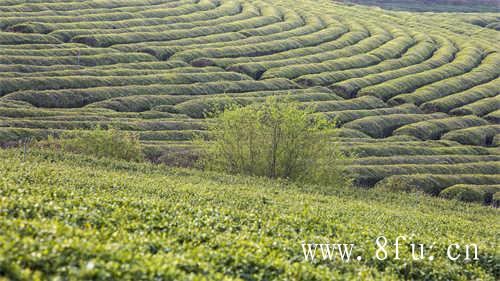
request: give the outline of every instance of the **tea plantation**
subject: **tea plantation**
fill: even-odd
[[[231,103],[245,105],[262,101],[268,95],[282,95],[315,107],[317,112],[337,121],[338,129],[331,139],[345,150],[354,150],[361,159],[348,168],[355,176],[357,186],[382,185],[397,189],[420,189],[436,195],[456,184],[467,185],[469,190],[487,191],[487,205],[499,187],[500,99],[500,57],[498,46],[500,34],[495,27],[500,21],[499,12],[481,13],[420,13],[385,11],[381,9],[326,1],[150,0],[118,1],[71,1],[45,0],[35,1],[8,0],[0,2],[0,140],[5,147],[28,137],[41,139],[75,129],[89,129],[99,126],[137,132],[147,151],[148,158],[156,162],[185,163],[196,156],[196,148],[190,142],[194,134],[204,134],[207,110]],[[429,190],[424,179],[434,176],[433,187]]]
[[[0,150],[0,280],[96,280],[403,280],[495,280],[500,274],[498,250],[499,229],[497,209],[422,195],[347,188],[331,189],[314,186],[299,186],[278,181],[216,174],[149,164],[135,164],[123,161],[97,160],[88,157],[33,150],[23,163],[21,150]],[[361,261],[353,260],[347,263],[318,259],[313,262],[305,261],[301,246],[302,241],[321,243],[356,243],[353,256],[362,256]],[[399,260],[394,259],[394,249],[390,250],[388,260],[380,261],[374,257],[376,249],[375,238],[382,234],[392,241],[399,235],[414,235],[413,242],[434,245],[431,253],[435,258],[412,261],[409,240],[400,246]],[[451,261],[446,256],[446,248],[453,243],[474,243],[478,245],[479,259],[472,261]]]
[[[92,279],[171,280],[329,280],[336,279],[381,280],[420,279],[431,280],[499,280],[498,242],[500,193],[500,15],[496,1],[482,0],[481,7],[440,13],[389,10],[327,0],[33,0],[0,0],[0,148],[0,194],[0,280]],[[199,154],[199,147],[192,140],[196,135],[209,141],[210,112],[235,104],[245,106],[265,101],[270,96],[296,101],[336,124],[328,141],[357,158],[347,166],[357,188],[339,189],[201,172],[144,163],[140,164],[90,158],[28,148],[26,161],[15,147],[29,139],[43,140],[76,131],[109,128],[137,134],[148,159],[155,164],[191,166]],[[472,262],[452,261],[440,255],[433,261],[380,261],[364,255],[362,260],[349,263],[304,262],[300,241],[360,242],[356,255],[375,251],[374,238],[382,234],[392,240],[402,234],[415,235],[420,243],[435,244],[436,251],[443,252],[450,243],[478,243],[481,260]],[[417,5],[409,10],[443,10],[438,2],[435,6]]]

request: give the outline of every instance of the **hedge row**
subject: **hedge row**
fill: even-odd
[[[500,109],[500,95],[498,95],[500,89],[498,88],[493,91],[493,93],[497,92],[497,95],[493,97],[487,98],[482,99],[477,101],[458,108],[453,109],[450,113],[456,115],[468,115],[473,114],[479,116],[483,116],[487,114],[496,110]]]
[[[495,192],[497,193],[493,194],[492,199],[492,206],[497,208],[500,207],[500,192]],[[496,29],[499,30],[500,30],[500,26],[499,28]]]
[[[31,105],[24,103],[26,102],[19,101],[5,100],[1,100],[0,98],[0,105],[1,107],[5,107],[9,108],[18,107],[23,106],[21,107],[29,106]]]
[[[353,138],[343,137],[338,139],[338,141],[343,142],[358,143],[365,144],[374,143],[372,144],[379,143],[391,143],[399,145],[409,144],[410,145],[416,145],[414,144],[420,145],[416,142],[422,142],[414,137],[406,135],[391,136],[386,138],[381,139],[373,138],[359,131],[354,130],[345,128],[339,128],[342,130],[348,130],[358,132],[359,134],[363,134],[364,138]],[[444,144],[442,140],[437,141],[432,141],[425,143],[431,146],[445,146],[456,145],[457,143],[450,144],[450,141],[445,141],[449,144]]]
[[[207,134],[206,131],[188,130],[181,130],[177,131],[173,130],[169,130],[165,131],[141,131],[137,132],[140,140],[143,141],[152,141],[150,140],[157,141],[189,141],[198,136],[202,136],[206,137]]]
[[[267,38],[263,40],[264,42],[252,44],[246,44],[246,41],[244,45],[213,48],[203,48],[199,50],[195,49],[177,53],[171,58],[190,62],[194,65],[202,65],[206,64],[206,60],[200,58],[241,57],[245,57],[262,56],[305,47],[313,46],[336,39],[343,33],[346,32],[344,28],[336,26],[327,27],[323,29],[315,31],[312,30],[306,26],[307,30],[312,32],[301,35],[292,33],[297,33],[292,31],[287,34],[283,34],[279,37],[286,37],[283,39]]]
[[[271,80],[259,81],[248,80],[238,81],[228,81],[173,85],[164,84],[123,86],[117,87],[105,87],[82,89],[49,90],[43,91],[28,90],[24,91],[20,91],[6,95],[4,99],[25,101],[35,106],[50,108],[70,108],[81,107],[96,102],[112,98],[120,97],[146,95],[200,95],[219,94],[227,92],[232,92],[236,93],[241,92],[264,91],[285,90],[299,88],[297,84],[285,79],[269,79]]]
[[[456,108],[461,107],[474,102],[479,101],[483,99],[493,97],[500,94],[500,77],[487,83],[482,84],[458,93],[447,96],[429,101],[422,104],[420,106],[424,111],[429,112],[435,112],[439,111],[444,112],[448,112]]]
[[[304,63],[311,63],[318,62],[325,58],[332,58],[349,55],[351,51],[345,50],[341,51],[339,50],[356,44],[370,35],[369,30],[358,24],[348,23],[344,25],[338,23],[335,27],[339,28],[339,38],[315,46],[293,49],[282,52],[264,56],[252,57],[226,58],[211,58],[210,60],[213,64],[228,68],[229,70],[241,72],[245,73],[255,78],[259,78],[266,71],[273,68],[277,68],[289,65]]]
[[[398,114],[418,114],[422,113],[419,108],[412,104],[407,104],[399,106],[384,108],[369,109],[347,110],[342,110],[330,112],[325,112],[319,113],[324,115],[330,120],[336,120],[337,124],[340,125],[359,119],[364,117],[373,116],[385,115]]]
[[[156,53],[166,57],[179,53],[177,59],[181,59],[187,61],[195,60],[203,55],[204,50],[209,53],[215,52],[221,48],[227,48],[235,52],[239,47],[249,45],[266,43],[272,41],[287,39],[298,36],[308,35],[325,29],[332,22],[336,22],[329,18],[315,17],[308,15],[301,16],[295,13],[290,16],[289,13],[285,13],[285,21],[279,21],[272,24],[254,28],[247,28],[234,33],[227,33],[216,36],[205,36],[197,38],[187,38],[180,40],[163,43],[155,43],[155,46],[146,48],[140,51],[152,50]],[[214,62],[214,58],[204,58],[197,62],[192,63],[196,65],[204,65],[208,64],[215,65],[220,65]],[[241,59],[236,57],[231,57],[236,60]],[[219,66],[225,67],[224,64]],[[234,37],[234,39],[228,40]]]
[[[248,28],[253,28],[270,24],[281,21],[279,11],[275,11],[274,14],[251,18],[237,22],[233,22],[212,26],[201,26],[193,29],[164,31],[160,32],[136,32],[113,34],[100,34],[77,36],[73,38],[73,42],[86,44],[90,46],[99,47],[108,47],[117,44],[125,44],[141,42],[156,41],[165,41],[176,40],[188,37],[206,36],[212,34],[226,33],[239,31]]]
[[[324,53],[320,53],[311,57],[300,58],[291,65],[282,67],[274,68],[267,71],[261,77],[265,79],[279,77],[294,79],[307,74],[318,73],[334,69],[337,70],[347,69],[359,65],[364,65],[361,59],[368,60],[365,64],[375,63],[379,58],[373,55],[368,55],[367,53],[380,47],[394,39],[391,32],[379,26],[375,26],[370,32],[370,36],[365,39],[360,41],[354,45]],[[337,58],[342,61],[336,63]]]
[[[495,79],[500,75],[500,54],[494,53],[489,55],[483,60],[479,66],[466,73],[465,74],[444,79],[426,86],[422,87],[411,93],[399,95],[390,99],[389,102],[393,104],[412,103],[419,105],[425,102],[451,95],[468,89],[481,84],[486,83]]]
[[[50,130],[38,129],[16,128],[4,128],[0,127],[0,144],[7,144],[27,139],[31,139],[40,140],[47,139],[48,136],[51,135],[57,136],[60,132],[60,130]]]
[[[58,136],[64,133],[71,133],[71,130],[47,129],[37,129],[15,128],[5,128],[0,127],[0,143],[10,143],[19,141],[28,138],[33,138],[37,140],[43,140],[50,136]],[[206,135],[206,131],[188,130],[167,130],[165,131],[137,131],[137,134],[140,140],[171,141],[185,141],[192,140],[196,136],[200,135],[202,136]]]
[[[484,115],[484,120],[485,119],[493,123],[498,124],[500,123],[500,109],[499,109],[490,113],[485,116]]]
[[[351,57],[328,61],[323,62],[314,66],[309,73],[303,77],[297,77],[296,82],[305,86],[311,86],[326,85],[324,84],[316,84],[314,80],[309,80],[310,75],[325,73],[335,72],[366,67],[377,65],[386,60],[397,58],[403,54],[415,43],[414,39],[406,34],[403,34],[373,50],[367,53],[357,55]]]
[[[47,120],[49,119],[38,120],[34,119],[24,120],[0,119],[0,127],[35,129],[48,129],[71,130],[82,129],[86,130],[93,129],[99,126],[104,129],[111,128],[122,130],[135,131],[161,131],[172,130],[176,131],[193,130],[202,130],[206,128],[206,123],[199,121],[163,119],[149,121],[145,120],[138,120],[116,119],[104,121],[98,120],[80,120],[76,121],[60,120]]]
[[[336,138],[338,137],[332,138],[332,142],[338,143],[344,146],[363,145],[384,145],[388,144],[396,146],[419,147],[425,146],[426,147],[450,147],[459,145],[459,143],[452,141],[444,140],[436,140],[428,141],[424,143],[416,138],[409,136],[394,136],[387,138],[382,139],[364,138],[348,138],[344,137]]]
[[[301,15],[294,13],[290,16],[288,11],[284,15],[285,21],[279,20],[272,24],[243,29],[236,32],[217,34],[211,34],[203,36],[193,37],[189,37],[177,40],[167,41],[159,41],[143,43],[127,44],[121,44],[115,45],[112,47],[125,51],[142,51],[154,54],[158,57],[167,58],[178,52],[201,48],[216,48],[248,44],[261,43],[273,40],[285,39],[290,37],[313,33],[333,24],[339,28],[343,26],[329,17],[322,17],[312,16],[307,14]],[[249,36],[252,34],[259,34],[259,36]],[[234,58],[235,60],[246,59],[245,58]]]
[[[95,9],[104,9],[104,10],[120,8],[120,10],[132,7],[143,8],[151,5],[154,7],[165,2],[164,0],[128,0],[127,2],[103,1],[79,1],[71,2],[48,0],[31,1],[31,3],[26,3],[26,1],[18,0],[6,0],[8,1],[3,1],[0,7],[0,11],[7,13],[10,12],[42,12],[47,10],[58,11],[65,11]],[[197,0],[192,0],[190,1],[194,2]],[[182,2],[187,0],[183,0]]]
[[[54,37],[49,35],[33,34],[21,34],[17,33],[5,32],[0,31],[0,45],[5,45],[10,44],[8,45],[23,44],[55,44],[62,43],[58,39]]]
[[[173,107],[166,107],[162,108],[168,112],[184,114],[194,118],[203,118],[208,113],[215,110],[224,110],[229,105],[235,105],[245,106],[253,103],[264,102],[266,98],[262,96],[256,97],[249,97],[235,96],[231,97],[227,96],[228,97],[210,97],[194,99],[178,104]],[[334,100],[341,100],[341,98],[332,93],[300,93],[278,95],[284,99],[301,102],[322,101],[322,102]]]
[[[468,163],[479,162],[500,161],[500,155],[422,155],[414,155],[408,156],[397,156],[375,157],[365,157],[354,160],[353,163],[355,165],[388,165],[411,164],[449,164]]]
[[[346,151],[351,151],[360,157],[378,156],[379,157],[392,156],[425,155],[497,155],[498,151],[491,150],[484,147],[474,146],[465,146],[461,145],[446,147],[432,147],[426,146],[426,142],[420,142],[420,145],[413,143],[413,145],[403,144],[394,145],[390,143],[379,143],[359,145],[352,147],[345,147]]]
[[[0,56],[0,64],[7,64],[28,65],[41,66],[64,65],[94,66],[123,63],[146,62],[154,61],[157,59],[149,54],[139,53],[109,53],[111,54],[90,55],[86,56],[60,57],[27,56]]]
[[[496,161],[490,162],[473,163],[443,164],[409,164],[387,165],[368,165],[348,166],[347,170],[354,176],[355,184],[361,186],[365,186],[372,187],[378,182],[385,178],[396,175],[430,174],[446,174],[453,175],[466,174],[472,171],[479,174],[485,174],[496,175],[500,169],[500,162]]]
[[[9,65],[0,65],[0,77],[41,76],[68,76],[66,75],[58,75],[61,74],[65,74],[67,70],[70,73],[80,73],[84,72],[90,75],[94,72],[105,71],[110,71],[117,70],[117,72],[122,72],[126,70],[135,70],[139,71],[156,70],[158,71],[184,67],[189,67],[190,65],[184,62],[171,60],[173,61],[162,62],[158,61],[144,62],[120,63],[108,65],[95,66],[90,69],[77,65],[56,65],[46,66],[24,65],[15,64]]]
[[[61,7],[55,8],[48,8],[47,10],[37,11],[16,11],[4,12],[2,15],[7,18],[18,17],[54,17],[74,16],[76,17],[88,14],[94,14],[92,15],[103,14],[108,14],[112,12],[133,13],[142,12],[146,10],[159,10],[167,8],[174,8],[181,5],[188,3],[188,1],[191,3],[195,3],[194,0],[182,0],[184,1],[178,1],[167,3],[156,3],[150,6],[130,6],[115,8],[90,8],[86,7],[82,9],[71,10],[64,4],[71,4],[66,2],[62,3]],[[23,32],[25,30],[18,30],[13,28],[16,26],[12,26],[6,29],[10,31]]]
[[[369,140],[372,138],[371,137],[359,131],[345,128],[336,128],[334,129],[330,129],[328,132],[328,136],[330,136],[332,142],[338,142],[339,140],[348,139],[353,139],[365,141],[365,140]]]
[[[378,138],[383,138],[391,135],[393,131],[403,126],[414,123],[428,120],[446,118],[448,115],[441,113],[437,113],[433,114],[394,114],[378,116],[374,116],[364,117],[350,122],[345,124],[344,127],[361,131],[373,137]]]
[[[493,139],[492,144],[492,145],[497,147],[500,146],[500,134],[496,134]]]
[[[50,57],[74,57],[79,55],[82,56],[94,55],[116,53],[118,50],[101,48],[79,47],[64,47],[64,43],[59,46],[53,46],[52,48],[42,49],[16,48],[15,47],[9,48],[0,48],[0,56],[27,56],[31,57],[35,56]]]
[[[398,78],[376,85],[363,88],[358,92],[358,96],[370,95],[375,96],[384,100],[388,100],[400,94],[412,92],[421,87],[451,77],[463,74],[471,70],[480,65],[487,53],[482,48],[472,47],[466,47],[461,50],[453,61],[448,64],[422,72],[411,75]]]
[[[420,63],[430,58],[435,51],[437,47],[434,41],[427,36],[420,34],[416,34],[415,37],[418,43],[410,48],[399,58],[389,58],[377,64],[359,68],[355,68],[332,72],[326,72],[315,74],[305,75],[299,78],[302,84],[307,85],[321,85],[326,86],[345,80],[382,72],[401,68]],[[395,50],[395,57],[398,55],[397,50]]]
[[[457,175],[443,175],[421,174],[419,175],[399,175],[391,176],[377,183],[376,187],[399,191],[421,191],[433,195],[437,195],[446,188],[458,184],[489,185],[496,185],[500,184],[500,175],[469,174]],[[471,170],[470,172],[475,172]]]
[[[174,105],[188,100],[193,97],[187,96],[159,95],[143,95],[139,96],[122,97],[113,98],[94,103],[87,106],[87,108],[104,108],[109,109],[120,112],[140,112],[149,110],[157,106],[162,105]]]
[[[81,89],[97,87],[106,87],[127,86],[140,85],[163,84],[183,84],[202,83],[220,81],[233,81],[250,80],[248,76],[232,72],[223,72],[197,73],[175,73],[135,76],[81,76],[47,77],[8,78],[0,79],[0,96],[17,91],[26,90],[47,90],[70,89]]]
[[[112,47],[121,51],[132,52],[150,48],[161,50],[161,47],[172,48],[177,47],[176,50],[183,50],[185,46],[196,44],[203,45],[211,43],[214,44],[221,44],[225,42],[229,42],[233,40],[247,38],[243,34],[236,32],[229,33],[214,34],[196,37],[189,37],[177,40],[167,41],[157,41],[128,44],[117,44]],[[236,22],[247,20],[264,15],[275,15],[277,10],[264,7],[260,8],[248,3],[244,3],[242,12],[234,16],[227,16],[211,21],[204,21],[186,22],[179,17],[174,22],[180,21],[177,23],[165,23],[161,24],[179,28],[193,28],[197,26],[216,25],[223,23]],[[137,27],[123,28],[119,29],[119,32],[124,30],[127,31],[140,30],[145,25],[140,25]],[[191,15],[186,15],[186,17],[193,16]],[[108,33],[107,31],[102,33]]]
[[[95,121],[123,119],[156,119],[171,118],[174,116],[168,113],[148,111],[144,112],[116,112],[111,110],[99,108],[71,109],[46,109],[31,107],[32,108],[20,107],[16,108],[0,107],[0,116],[12,118],[34,118],[44,120],[69,121]]]
[[[500,134],[500,125],[486,125],[484,126],[480,126],[462,129],[449,132],[443,135],[442,139],[451,140],[456,141],[462,144],[471,145],[477,145],[488,146],[493,145],[493,140],[496,135]]]
[[[456,46],[449,39],[445,39],[441,37],[433,36],[432,37],[437,43],[439,47],[438,49],[431,58],[419,64],[409,66],[394,70],[386,71],[381,73],[371,74],[358,78],[349,79],[332,85],[331,88],[338,94],[345,97],[355,97],[360,89],[376,85],[390,80],[395,79],[409,75],[412,75],[436,68],[446,64],[453,60],[458,50]]]
[[[61,30],[55,30],[50,33],[53,36],[65,42],[69,41],[76,36],[99,34],[116,34],[136,32],[158,32],[179,29],[188,29],[198,27],[203,25],[207,26],[216,25],[229,22],[243,20],[257,15],[258,13],[244,12],[241,4],[236,2],[228,1],[214,9],[210,10],[205,10],[190,14],[179,16],[161,18],[156,24],[137,25],[133,25],[129,27],[123,27],[111,29],[106,26],[103,28],[94,28],[90,29],[82,28],[75,28],[71,29],[67,26]]]
[[[493,194],[500,192],[500,185],[482,185],[462,184],[458,184],[446,188],[438,194],[440,195],[438,196],[449,199],[453,199],[466,202],[472,202],[484,204],[491,204],[493,201]]]
[[[33,22],[56,23],[86,22],[107,21],[116,21],[132,19],[153,17],[160,18],[170,16],[176,16],[203,10],[213,9],[219,5],[219,1],[215,0],[202,0],[194,5],[188,1],[186,4],[175,8],[151,9],[151,10],[146,9],[131,13],[110,10],[106,12],[93,14],[94,13],[85,13],[81,15],[42,16],[20,17],[15,16],[2,18],[2,21],[0,27],[3,29],[21,23],[30,21]]]
[[[26,32],[49,33],[58,30],[87,29],[114,29],[127,28],[141,26],[160,25],[164,24],[175,23],[175,21],[170,20],[170,21],[160,17],[138,18],[131,17],[126,19],[121,19],[110,21],[98,21],[100,20],[88,21],[62,22],[39,21],[37,22],[30,22],[24,21],[13,25],[9,28],[22,32]],[[176,2],[183,4],[193,3],[199,0],[182,0]],[[183,16],[188,16],[196,12],[180,15]],[[148,7],[141,10],[148,10]],[[109,13],[110,9],[105,11]],[[175,18],[176,16],[171,16]]]
[[[224,71],[217,67],[206,67],[202,68],[189,66],[187,67],[180,67],[160,69],[144,69],[122,68],[117,67],[112,69],[90,68],[85,68],[81,69],[38,72],[33,73],[29,72],[28,73],[10,72],[0,73],[0,79],[7,77],[18,78],[59,77],[63,78],[72,77],[122,77],[127,80],[126,76],[134,77],[139,76],[167,75],[172,73],[191,74],[196,75],[196,73],[219,73]]]
[[[454,130],[458,130],[471,127],[482,126],[489,124],[486,120],[472,115],[473,116],[454,117],[442,118],[434,120],[426,120],[406,125],[399,128],[392,133],[396,135],[400,134],[404,134],[411,135],[423,140],[439,139],[442,135],[446,133]]]
[[[304,103],[304,105],[310,106],[314,107],[315,111],[318,112],[341,111],[342,110],[354,110],[369,109],[384,108],[388,106],[381,100],[374,97],[362,97],[348,100],[325,101],[319,102],[312,102]]]

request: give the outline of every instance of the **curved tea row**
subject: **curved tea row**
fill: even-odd
[[[30,3],[19,0],[9,0],[0,5],[0,140],[5,145],[30,136],[40,138],[77,129],[90,129],[96,126],[117,128],[138,133],[150,158],[156,161],[172,161],[175,154],[194,156],[196,149],[189,141],[193,135],[205,134],[207,111],[234,103],[244,106],[260,102],[273,95],[297,101],[336,121],[339,128],[332,132],[332,141],[344,149],[356,152],[359,158],[349,168],[359,185],[406,189],[423,189],[428,183],[425,176],[433,177],[433,183],[424,191],[437,195],[443,190],[445,198],[456,198],[465,191],[476,194],[476,198],[488,198],[499,183],[500,103],[500,56],[494,38],[500,36],[494,27],[499,15],[462,14],[456,17],[445,14],[416,14],[389,12],[365,7],[336,4],[330,1],[192,0],[74,1],[42,0]]]

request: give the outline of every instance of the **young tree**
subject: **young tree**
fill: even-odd
[[[201,163],[204,168],[236,174],[243,174],[273,178],[284,178],[306,182],[322,184],[346,184],[349,180],[345,168],[345,164],[350,158],[340,151],[337,146],[330,141],[327,131],[335,126],[325,118],[310,114],[314,111],[310,108],[304,108],[298,103],[273,97],[269,97],[264,103],[241,107],[232,106],[217,116],[209,128],[210,142],[198,142],[201,147]]]

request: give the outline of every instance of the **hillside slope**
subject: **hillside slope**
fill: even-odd
[[[268,95],[283,95],[315,107],[316,111],[338,121],[339,128],[331,138],[345,150],[354,150],[362,159],[349,169],[356,177],[356,185],[372,187],[377,184],[418,180],[418,174],[459,177],[442,181],[431,193],[436,194],[455,184],[498,185],[500,129],[500,57],[498,46],[500,34],[496,27],[500,17],[499,13],[463,14],[439,14],[384,11],[376,8],[338,4],[331,1],[290,1],[191,0],[77,1],[40,0],[34,3],[18,0],[0,2],[0,142],[6,147],[28,137],[42,138],[75,129],[88,129],[100,125],[138,133],[152,161],[169,163],[174,158],[187,155],[188,160],[195,157],[195,147],[189,142],[194,134],[204,134],[206,128],[205,113],[214,105],[224,105],[231,101],[244,105],[261,101]]]
[[[0,150],[0,275],[15,280],[46,280],[50,277],[74,280],[303,280],[399,280],[494,280],[498,275],[498,243],[499,238],[498,210],[418,195],[379,192],[375,190],[339,189],[333,190],[316,186],[297,186],[254,178],[236,177],[169,168],[147,164],[137,164],[42,152],[34,150],[24,163],[19,150]],[[352,260],[348,263],[327,260],[305,261],[301,246],[302,241],[310,243],[356,243],[352,257],[362,256],[361,261]],[[381,262],[374,257],[376,249],[375,238],[381,235],[392,241],[399,235],[414,236],[400,245],[400,260],[394,260],[394,249],[388,247],[389,258]],[[446,258],[446,248],[453,243],[468,244],[477,242],[480,260],[464,262],[463,258],[453,262]],[[412,261],[409,250],[411,241],[435,246],[423,261]],[[433,262],[429,260],[430,255],[436,256]]]

